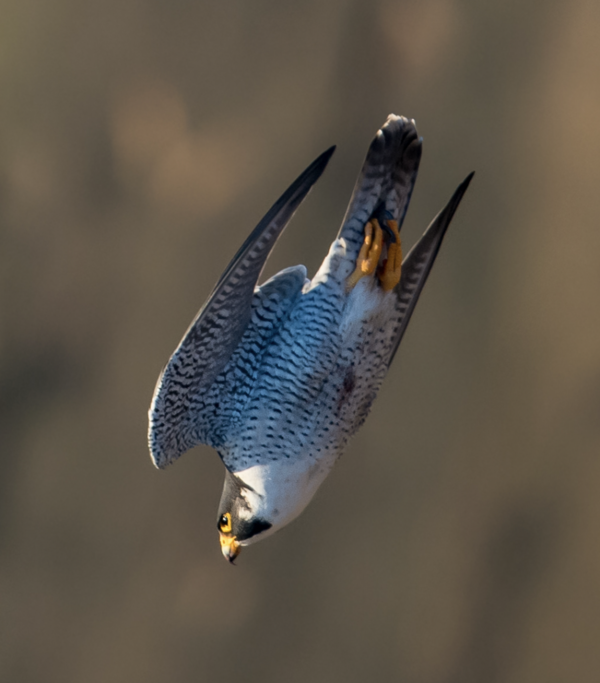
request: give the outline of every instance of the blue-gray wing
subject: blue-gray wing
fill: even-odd
[[[472,172],[459,186],[446,206],[435,218],[417,243],[402,262],[401,280],[394,290],[398,298],[399,322],[396,330],[389,361],[391,363],[397,350],[416,304],[436,258],[446,231],[465,193],[474,174]]]
[[[197,398],[208,392],[217,377],[224,369],[243,336],[252,315],[252,302],[257,281],[264,265],[277,240],[298,207],[323,172],[335,148],[333,146],[316,159],[283,194],[248,237],[219,280],[210,296],[192,323],[158,379],[149,414],[149,444],[152,457],[157,467],[164,467],[190,448],[202,442],[203,436],[196,428],[199,417],[195,412],[198,406]]]

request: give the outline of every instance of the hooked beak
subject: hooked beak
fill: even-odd
[[[241,549],[241,545],[233,535],[220,532],[220,539],[221,549],[224,556],[230,563],[234,563],[235,558],[237,557]]]

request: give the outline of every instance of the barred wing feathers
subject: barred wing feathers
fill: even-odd
[[[297,209],[324,170],[335,149],[332,147],[317,158],[284,193],[248,237],[219,280],[207,301],[193,321],[159,378],[150,409],[149,444],[155,466],[162,468],[175,460],[184,452],[202,441],[195,428],[198,418],[194,411],[197,406],[196,397],[207,392],[226,365],[239,343],[249,323],[255,287],[263,267],[278,238]]]

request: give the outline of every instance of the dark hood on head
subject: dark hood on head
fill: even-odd
[[[218,512],[218,520],[227,512],[231,514],[232,534],[241,542],[271,528],[272,524],[266,520],[256,517],[247,518],[247,513],[252,511],[244,495],[244,491],[252,491],[256,493],[254,489],[246,484],[234,474],[226,469],[224,485]]]

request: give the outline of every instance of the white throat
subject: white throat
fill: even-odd
[[[237,478],[253,490],[246,490],[244,496],[252,507],[252,513],[270,522],[273,526],[266,531],[243,542],[244,546],[270,535],[293,520],[304,510],[331,469],[331,465],[321,462],[313,461],[307,458],[293,462],[288,460],[273,462],[262,465],[257,465],[235,473]]]

